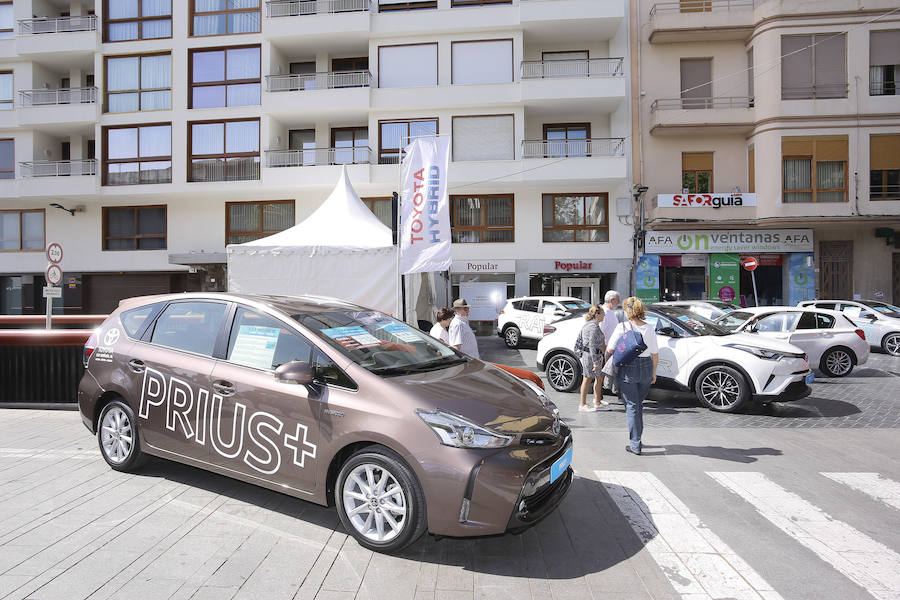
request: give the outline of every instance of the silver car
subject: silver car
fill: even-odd
[[[872,347],[880,348],[887,353],[893,356],[900,356],[900,307],[878,301],[868,300],[851,301],[841,300],[819,300],[801,302],[797,306],[812,306],[841,312],[851,320],[854,324],[865,332],[866,338]]]

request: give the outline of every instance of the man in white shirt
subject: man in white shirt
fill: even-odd
[[[614,290],[610,290],[605,293],[604,302],[602,308],[604,312],[604,319],[600,324],[600,328],[607,343],[609,343],[615,329],[619,322],[615,311],[620,302],[620,294]],[[604,385],[605,375],[601,373],[598,377],[599,381],[599,389],[603,389]],[[616,381],[610,381],[609,389],[614,392],[613,387]]]
[[[456,314],[450,323],[449,330],[449,344],[463,353],[476,358],[480,358],[476,338],[469,324],[469,318],[470,306],[465,299],[458,299],[453,302],[453,309]]]

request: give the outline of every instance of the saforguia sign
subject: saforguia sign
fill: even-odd
[[[657,199],[657,207],[662,208],[682,207],[697,208],[711,208],[757,206],[757,197],[755,193],[705,193],[695,194],[683,193],[681,194],[658,194]]]
[[[794,252],[813,252],[813,233],[811,229],[781,229],[777,230],[708,230],[686,231],[648,231],[645,240],[645,252],[655,254],[692,254],[696,253],[763,252],[789,253]]]

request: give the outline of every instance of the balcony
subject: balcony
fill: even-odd
[[[595,0],[519,0],[520,21],[529,34],[555,36],[559,26],[565,27],[567,40],[573,41],[607,39],[613,37],[626,16],[625,2],[602,2]]]
[[[650,133],[655,135],[672,134],[682,134],[689,130],[696,131],[697,127],[715,128],[715,133],[747,133],[752,129],[755,121],[754,101],[752,97],[741,96],[736,97],[683,98],[657,99],[651,105],[652,123]]]
[[[266,76],[266,94],[263,101],[267,112],[277,116],[295,114],[297,110],[302,110],[309,119],[323,118],[366,119],[370,104],[370,89],[374,84],[373,74],[367,71],[327,72],[306,74],[272,75]]]
[[[96,194],[100,180],[96,177],[98,164],[97,159],[83,159],[81,160],[49,161],[31,161],[19,162],[19,193],[23,196],[75,196]]]
[[[63,51],[76,54],[93,53],[97,51],[99,41],[97,29],[98,20],[95,15],[55,17],[38,18],[18,20],[17,50],[18,54],[56,54]]]
[[[21,178],[49,177],[78,176],[88,175],[92,176],[97,174],[97,159],[84,159],[82,160],[52,161],[28,161],[19,163]]]
[[[246,156],[230,158],[204,158],[192,159],[189,169],[190,182],[230,182],[256,180],[260,180],[260,167],[259,156]]]
[[[77,88],[43,89],[22,90],[18,91],[19,108],[19,123],[23,125],[40,125],[51,124],[96,122],[99,118],[98,97],[98,87],[81,87]],[[57,107],[52,111],[45,107]]]
[[[265,168],[263,172],[263,181],[266,186],[285,187],[295,187],[299,185],[332,185],[341,165],[346,165],[354,182],[369,182],[369,166],[376,156],[369,147],[357,147],[355,148],[311,148],[300,150],[265,150]]]
[[[370,12],[374,12],[371,0],[268,0],[266,4],[266,22],[262,30],[267,38],[288,45],[294,50],[301,50],[305,53],[313,54],[324,47],[343,50],[342,44],[351,44],[355,46],[364,46],[367,42],[370,23]],[[304,39],[298,40],[297,34],[302,31]]]
[[[615,156],[624,156],[625,144],[624,138],[593,138],[581,140],[522,140],[522,159],[577,157]]]
[[[596,181],[615,182],[624,180],[626,175],[625,138],[592,138],[581,140],[523,140],[521,145],[522,169],[523,173],[518,179],[524,182],[535,181],[568,181],[588,185]]]
[[[351,12],[370,12],[372,4],[370,0],[268,0],[266,4],[266,16],[271,18],[342,13]]]
[[[529,104],[561,104],[571,109],[583,109],[600,110],[608,112],[615,110],[625,98],[626,92],[623,58],[593,58],[589,59],[535,61],[525,61],[521,62],[522,100]]]
[[[681,0],[654,4],[650,11],[651,21],[651,32],[649,40],[652,43],[665,43],[703,41],[747,40],[752,33],[755,24],[754,9],[757,0]]]

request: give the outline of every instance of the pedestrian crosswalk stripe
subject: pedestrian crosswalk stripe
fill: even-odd
[[[897,509],[900,509],[900,483],[882,477],[877,473],[820,473],[826,477],[870,496]]]
[[[705,526],[695,514],[653,474],[643,472],[607,471],[596,470],[595,474],[676,591],[683,597],[694,599],[727,598],[753,598],[769,600],[778,600],[782,597],[733,550]]]
[[[762,473],[750,472],[706,472],[709,476],[726,488],[744,499],[763,516],[786,534],[811,550],[823,560],[863,588],[874,597],[883,600],[900,598],[900,555],[845,523],[833,518],[820,509],[768,479]]]

